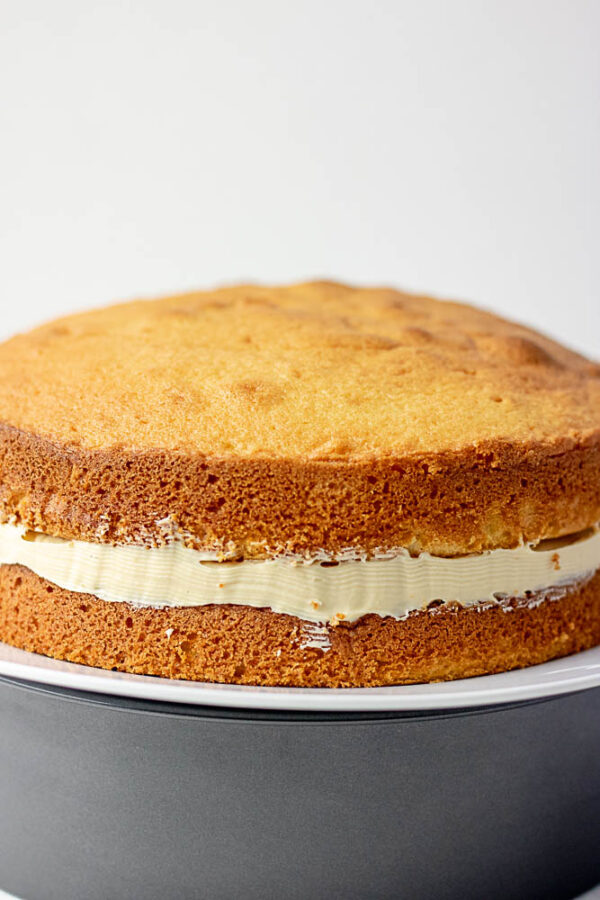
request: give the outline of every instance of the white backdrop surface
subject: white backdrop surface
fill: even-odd
[[[62,312],[120,299],[244,279],[276,282],[319,276],[389,284],[468,299],[531,323],[600,357],[600,53],[600,4],[595,0],[292,0],[104,0],[6,0],[0,22],[0,336]]]

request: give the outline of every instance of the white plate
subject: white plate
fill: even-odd
[[[554,696],[600,686],[600,647],[552,662],[516,671],[443,683],[377,688],[348,688],[342,689],[312,688],[260,687],[214,684],[174,680],[103,670],[60,661],[23,651],[0,643],[0,675],[63,688],[157,701],[250,709],[326,711],[394,711],[474,707]]]

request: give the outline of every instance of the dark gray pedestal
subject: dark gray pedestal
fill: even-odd
[[[600,881],[600,689],[510,707],[428,714],[296,714],[232,711],[145,702],[36,687],[0,678],[0,886],[26,900],[296,900],[387,900],[555,900],[572,898]]]

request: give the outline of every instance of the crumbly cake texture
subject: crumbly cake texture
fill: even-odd
[[[386,550],[399,547],[451,556],[577,532],[600,520],[600,367],[537,333],[471,307],[383,289],[357,289],[327,282],[276,288],[243,286],[112,307],[64,318],[0,345],[0,517],[61,537],[97,541],[158,543],[177,533],[191,546],[251,557],[283,552],[300,553]]]
[[[403,620],[367,615],[355,623],[319,627],[265,609],[231,606],[208,606],[183,609],[139,609],[123,603],[106,603],[92,596],[60,589],[22,566],[0,566],[0,639],[23,649],[92,666],[172,678],[244,684],[319,687],[373,686],[455,679],[503,671],[539,663],[587,649],[600,642],[600,573],[555,599],[546,599],[538,605],[512,601],[507,606],[448,608],[414,614]]]

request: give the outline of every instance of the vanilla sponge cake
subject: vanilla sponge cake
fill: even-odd
[[[366,289],[322,282],[278,288],[243,286],[115,306],[59,320],[0,344],[0,640],[31,651],[94,666],[178,678],[266,685],[369,686],[459,678],[527,666],[599,644],[600,638],[600,367],[538,333],[469,306],[383,289]]]

